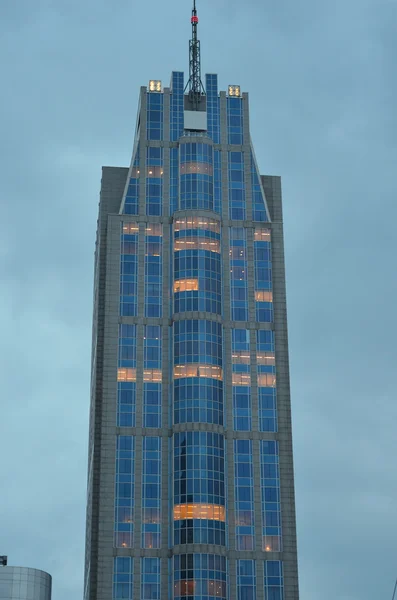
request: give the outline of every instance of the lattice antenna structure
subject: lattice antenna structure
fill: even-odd
[[[195,110],[198,110],[198,107],[203,95],[205,95],[205,90],[201,78],[201,68],[200,45],[197,34],[199,20],[197,15],[196,0],[194,0],[191,20],[192,28],[192,38],[189,43],[189,80],[186,86],[185,91],[188,89],[189,98],[192,103]]]

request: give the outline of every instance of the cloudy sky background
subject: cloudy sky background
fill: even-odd
[[[221,90],[234,83],[250,93],[252,134],[262,174],[281,174],[283,182],[301,594],[302,600],[390,600],[397,575],[396,380],[396,185],[397,136],[395,67],[397,0],[272,1],[199,0],[203,71],[219,73]],[[0,281],[0,443],[1,463],[0,554],[9,554],[9,563],[45,569],[54,576],[54,600],[82,599],[94,239],[102,165],[128,166],[131,156],[139,87],[158,77],[168,86],[171,70],[187,70],[191,2],[187,0],[141,2],[128,0],[0,0],[0,55],[2,86],[0,97]]]

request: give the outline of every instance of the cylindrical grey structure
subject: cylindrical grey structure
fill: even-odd
[[[47,573],[40,570],[30,568],[6,566],[7,567],[0,567],[0,600],[51,600],[52,577]]]

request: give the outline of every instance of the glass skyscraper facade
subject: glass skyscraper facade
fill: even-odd
[[[217,75],[206,75],[199,110],[192,110],[185,92],[184,73],[173,72],[169,89],[156,80],[141,89],[134,147],[130,168],[107,167],[103,170],[96,245],[85,586],[85,600],[298,600],[298,586],[282,216],[280,177],[260,175],[250,137],[248,95],[234,85],[219,93]]]

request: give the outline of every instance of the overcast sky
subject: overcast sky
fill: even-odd
[[[198,0],[203,71],[219,73],[221,90],[233,83],[250,92],[252,135],[261,173],[282,175],[284,206],[301,600],[390,600],[397,571],[396,260],[397,133],[395,76],[397,0],[305,0]],[[171,70],[187,70],[191,0],[0,0],[0,181],[1,203],[0,234],[0,403],[0,485],[0,554],[9,554],[9,564],[42,568],[54,576],[54,600],[82,599],[94,241],[102,165],[129,166],[132,148],[139,88],[153,78],[169,83]]]

